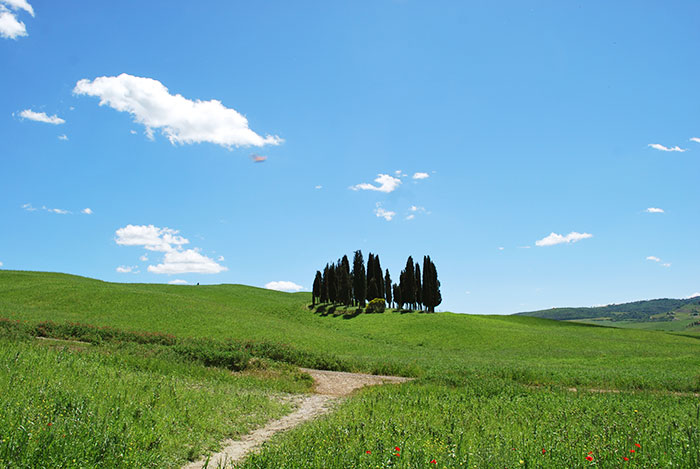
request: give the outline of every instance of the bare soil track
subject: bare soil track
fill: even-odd
[[[275,434],[292,428],[304,422],[331,411],[336,403],[356,390],[369,385],[378,385],[388,383],[399,383],[411,380],[411,378],[318,370],[302,368],[301,371],[308,373],[314,380],[313,394],[308,396],[302,396],[294,400],[299,404],[297,410],[279,419],[269,422],[263,427],[244,436],[239,440],[228,440],[223,443],[224,449],[220,452],[186,465],[183,469],[222,468],[242,461],[250,452],[255,450]]]

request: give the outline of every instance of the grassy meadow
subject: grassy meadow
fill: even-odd
[[[22,459],[13,467],[30,467],[43,457],[63,467],[91,467],[98,454],[109,454],[116,467],[175,467],[222,440],[290,410],[273,396],[306,390],[308,385],[289,365],[415,376],[415,382],[364,390],[341,405],[337,412],[277,437],[241,467],[512,467],[700,467],[700,409],[696,393],[700,391],[700,342],[697,338],[652,331],[608,328],[520,316],[472,316],[447,313],[425,314],[390,311],[382,314],[332,315],[308,309],[310,294],[289,294],[238,285],[184,286],[110,283],[62,274],[0,271],[0,317],[21,321],[15,334],[10,326],[0,344],[0,366],[11,371],[0,376],[1,439],[0,464]],[[52,346],[26,337],[44,330],[68,340],[73,332],[88,333],[92,345]],[[60,424],[74,450],[64,452],[52,433]],[[217,358],[235,353],[244,366],[232,367]],[[166,341],[130,339],[144,334],[148,337],[173,336]],[[115,459],[131,443],[130,459]],[[71,413],[80,406],[88,410],[78,415]],[[133,432],[117,432],[116,428],[133,428]],[[33,442],[26,435],[30,421]]]

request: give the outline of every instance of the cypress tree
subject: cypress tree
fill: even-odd
[[[411,306],[412,309],[415,309],[416,294],[415,277],[413,260],[410,255],[407,260],[406,267],[402,273],[401,280],[401,298],[403,302]]]
[[[424,256],[423,265],[423,303],[429,310],[433,302],[434,293],[433,291],[434,289],[432,285],[431,278],[431,262],[429,256]]]
[[[363,257],[361,250],[354,251],[354,255],[352,277],[354,299],[360,307],[365,307],[365,302],[367,287],[365,269]]]
[[[402,309],[402,306],[401,289],[399,284],[394,284],[393,287],[393,294],[394,300],[399,310]]]
[[[379,293],[377,284],[376,279],[373,277],[369,279],[367,290],[368,292],[367,297],[372,299],[377,298],[379,297]]]
[[[312,306],[314,306],[317,298],[320,300],[322,284],[322,276],[320,271],[317,271],[315,277],[313,284],[312,293]]]
[[[329,298],[330,302],[336,304],[338,297],[337,293],[337,288],[338,282],[337,284],[336,265],[332,263],[329,268],[329,275],[328,284]]]
[[[321,296],[321,300],[320,298],[321,303],[328,303],[329,299],[329,289],[328,285],[329,275],[329,266],[330,265],[326,264],[323,274],[322,281]]]
[[[374,278],[377,284],[377,294],[376,298],[384,298],[385,296],[384,279],[383,274],[378,253],[374,258]]]
[[[442,299],[440,289],[440,282],[438,279],[437,271],[434,262],[433,264],[431,260],[431,266],[433,289],[433,307],[431,312],[434,312],[435,308],[441,304]]]
[[[375,257],[370,251],[368,258],[367,265],[367,283],[366,300],[370,301],[376,297],[371,295],[376,295],[376,291],[371,291],[372,280],[373,280],[375,273],[374,263]],[[374,285],[376,286],[376,281]]]
[[[415,263],[415,274],[416,296],[416,302],[418,305],[418,309],[422,309],[423,300],[422,297],[421,273],[419,263]]]
[[[339,264],[339,298],[342,303],[347,306],[351,305],[352,299],[352,284],[350,274],[349,260],[345,254]]]
[[[389,271],[386,268],[386,272],[384,280],[385,296],[385,298],[389,307],[393,306],[392,305],[392,283]]]

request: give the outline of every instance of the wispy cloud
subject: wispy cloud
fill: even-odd
[[[34,11],[31,5],[25,0],[0,0],[0,37],[14,39],[28,35],[25,24],[17,18],[18,10],[23,10],[27,12],[33,17]]]
[[[391,221],[396,214],[396,212],[392,211],[385,210],[381,205],[381,203],[377,203],[374,212],[377,217],[383,218],[387,221]]]
[[[65,120],[57,116],[58,115],[49,116],[44,112],[37,112],[27,109],[20,112],[19,116],[24,119],[56,125],[64,124]]]
[[[73,91],[77,95],[85,95],[98,97],[101,105],[107,105],[120,112],[127,112],[133,116],[134,121],[145,126],[147,136],[153,138],[154,129],[159,129],[172,144],[187,144],[208,142],[228,148],[246,146],[280,145],[283,141],[280,137],[268,135],[264,137],[249,129],[247,118],[234,109],[225,107],[219,100],[204,101],[188,99],[179,94],[174,95],[159,81],[154,79],[123,74],[116,76],[102,76],[93,80],[83,79],[78,81]]]
[[[412,179],[416,180],[425,179],[430,177],[428,173],[422,172],[417,172],[413,174]]]
[[[58,136],[58,139],[62,141],[67,141],[69,140],[67,136],[68,135],[63,134]]]
[[[358,190],[366,190],[377,191],[387,193],[394,191],[401,183],[400,179],[393,177],[387,174],[380,174],[373,180],[379,185],[377,186],[373,185],[369,183],[361,183],[350,187],[350,189],[357,191]]]
[[[575,243],[581,240],[593,237],[593,234],[585,233],[571,232],[567,235],[563,235],[552,232],[552,233],[544,238],[535,242],[535,245],[540,247],[556,245],[560,244],[564,244]]]
[[[655,262],[661,262],[661,259],[655,256],[647,256],[646,259],[647,260]]]
[[[138,273],[137,268],[138,270],[138,266],[127,266],[124,265],[116,267],[116,271],[119,273]]]
[[[650,213],[665,213],[663,209],[654,207],[650,207],[646,209],[645,208],[645,212]]]
[[[694,138],[690,138],[690,141],[692,141],[696,143],[700,143],[700,138],[696,137],[692,137]]]
[[[303,289],[303,287],[294,283],[290,281],[273,281],[268,283],[263,286],[267,289],[288,292],[297,292]]]
[[[655,143],[653,144],[649,144],[648,146],[654,149],[667,152],[684,152],[688,150],[684,149],[683,149],[677,146],[671,147],[667,147],[663,145]]]
[[[189,283],[185,280],[179,279],[176,279],[169,281],[168,284],[175,285],[186,285]]]
[[[95,212],[89,208],[84,208],[81,212],[82,214],[91,215]]]

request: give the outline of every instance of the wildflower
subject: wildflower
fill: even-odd
[[[437,464],[437,461],[434,459],[433,459],[429,462],[432,464]]]
[[[629,458],[627,457],[623,457],[624,462],[625,461],[629,461]]]
[[[632,449],[631,448],[630,453],[635,453],[635,451],[636,450]]]
[[[635,443],[635,446],[639,448],[641,448],[641,445],[637,443]]]
[[[593,457],[591,456],[586,456],[586,458],[585,459],[589,461],[593,461]]]
[[[46,425],[49,427],[53,426],[52,425],[52,422],[50,422]]]
[[[395,447],[395,451],[400,452],[401,450],[401,448],[397,446]]]
[[[543,447],[542,449],[542,454],[545,454],[546,452],[546,451]]]
[[[372,451],[368,450],[367,449],[366,454],[371,454],[371,452]]]
[[[400,453],[395,453],[395,456],[400,457]]]

